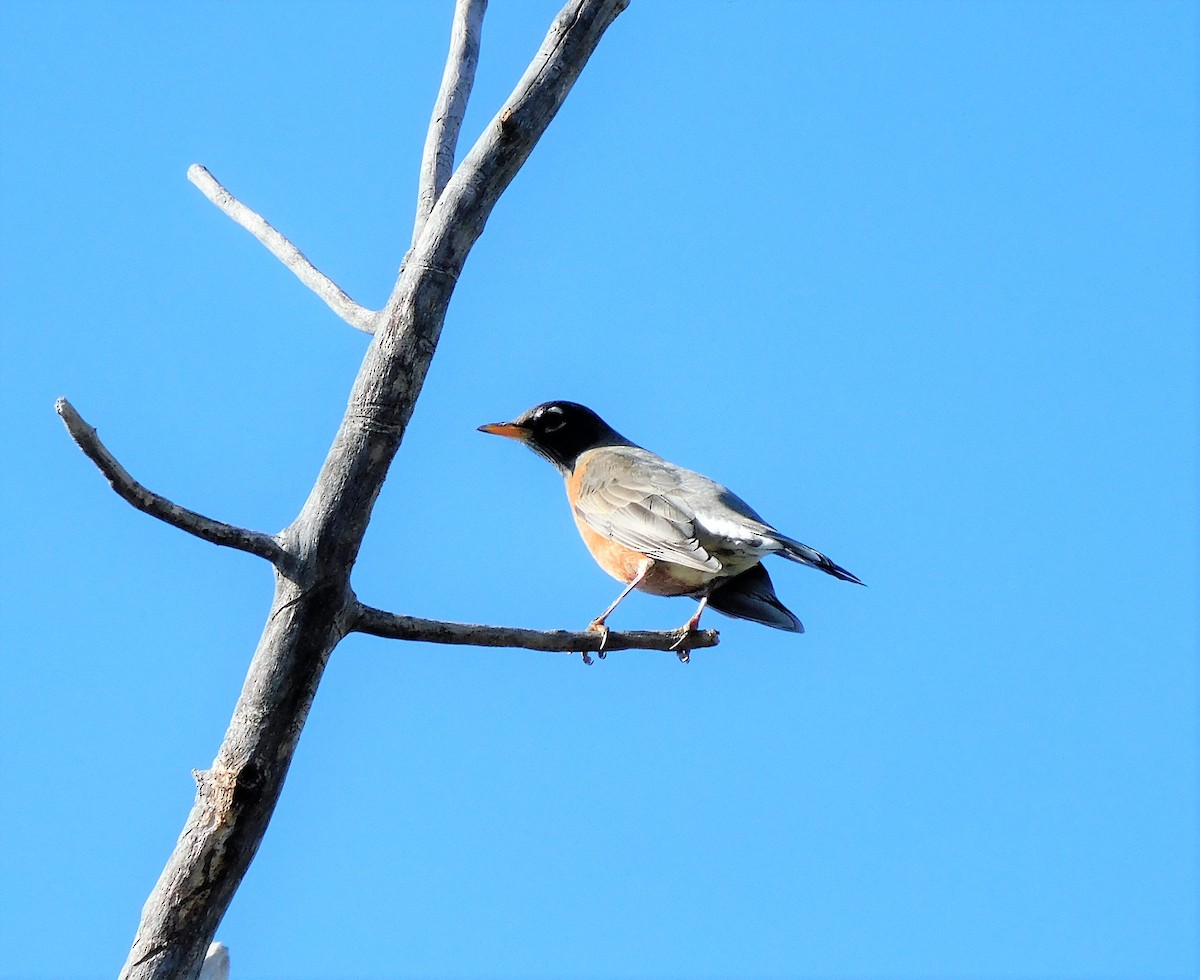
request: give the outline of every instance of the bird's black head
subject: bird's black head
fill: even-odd
[[[581,404],[564,401],[554,401],[536,405],[511,422],[489,424],[478,427],[480,431],[516,439],[524,443],[565,473],[570,472],[579,456],[590,449],[610,445],[632,445],[593,412]]]

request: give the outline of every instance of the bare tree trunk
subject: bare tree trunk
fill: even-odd
[[[195,773],[199,793],[176,846],[146,905],[122,978],[196,978],[215,931],[264,836],[329,655],[344,636],[355,630],[393,638],[548,650],[597,651],[600,637],[588,632],[548,632],[433,622],[361,606],[349,579],[375,502],[408,423],[438,341],[451,295],[468,253],[496,203],[552,119],[605,31],[629,0],[571,0],[556,19],[528,71],[457,170],[451,173],[458,134],[473,78],[486,0],[458,0],[448,61],[425,149],[413,241],[387,305],[379,312],[363,308],[314,267],[292,243],[222,187],[203,166],[192,166],[188,177],[221,209],[249,230],[347,323],[374,335],[350,395],[347,410],[312,491],[295,521],[277,536],[235,527],[191,512],[140,486],[121,466],[70,404],[60,398],[57,408],[73,438],[124,498],[137,508],[214,543],[257,554],[275,566],[275,597],[226,734],[210,770]],[[606,649],[671,649],[677,633],[610,633]],[[714,645],[717,634],[707,630],[687,638],[689,647]]]

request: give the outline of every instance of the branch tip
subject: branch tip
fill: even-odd
[[[60,396],[55,403],[56,411],[62,419],[72,439],[101,472],[115,492],[136,509],[211,543],[240,550],[263,558],[277,565],[284,565],[290,557],[274,536],[213,520],[176,504],[165,497],[149,490],[135,480],[99,439],[96,429],[84,420],[66,398]]]
[[[366,333],[373,333],[379,314],[362,306],[349,297],[339,286],[317,269],[298,248],[260,215],[237,199],[201,164],[195,163],[187,169],[187,178],[220,210],[248,231],[306,286],[346,323]]]

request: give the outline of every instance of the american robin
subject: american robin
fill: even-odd
[[[780,533],[730,490],[700,474],[675,465],[625,439],[588,408],[572,402],[556,401],[537,405],[510,422],[482,425],[479,431],[516,439],[553,464],[565,478],[567,496],[578,528],[591,554],[604,570],[627,586],[612,604],[588,626],[601,635],[600,656],[608,633],[606,619],[634,588],[660,596],[688,596],[700,599],[698,608],[680,630],[675,652],[687,662],[687,635],[696,630],[706,605],[730,616],[797,633],[805,627],[779,600],[761,560],[772,553],[861,586],[863,582],[816,550]]]

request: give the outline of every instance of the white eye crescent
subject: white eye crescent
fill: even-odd
[[[562,428],[565,423],[564,413],[559,407],[550,407],[545,410],[541,419],[544,432],[550,433]]]

